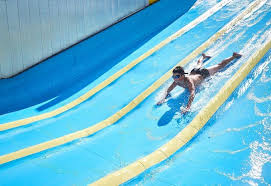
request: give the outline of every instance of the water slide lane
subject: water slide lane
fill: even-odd
[[[163,126],[158,126],[159,119],[169,108],[168,104],[162,107],[156,108],[152,107],[157,93],[161,91],[160,88],[156,93],[151,95],[148,99],[139,105],[140,109],[136,109],[115,125],[105,130],[90,138],[85,138],[58,148],[17,161],[1,166],[1,175],[5,176],[5,181],[14,183],[17,181],[27,179],[27,175],[33,176],[33,183],[41,183],[44,179],[48,185],[48,177],[59,183],[67,184],[71,182],[81,184],[92,182],[111,171],[116,170],[141,157],[151,152],[172,138],[184,126],[180,126],[180,120],[184,121],[188,121],[191,116],[187,116],[182,120],[181,116],[176,116],[171,123]],[[249,34],[241,41],[232,44],[228,47],[233,48],[239,46],[240,42],[244,44],[244,40],[251,37],[252,33]],[[9,171],[20,173],[17,180],[12,180]],[[216,63],[219,56],[213,59],[213,63]],[[204,95],[207,91],[202,91],[199,95]],[[231,51],[227,50],[227,55],[231,54]],[[243,63],[246,59],[245,55],[242,61]],[[260,28],[264,27],[262,22]],[[233,42],[230,38],[228,42]],[[129,148],[129,153],[125,150]],[[196,104],[200,101],[195,100]],[[175,111],[178,106],[175,105]],[[216,45],[221,43],[218,41]],[[137,118],[136,122],[133,118]],[[234,69],[229,74],[233,73]],[[176,103],[176,100],[171,101]]]
[[[205,100],[209,101],[207,105],[202,109],[200,111],[192,121],[183,129],[172,139],[167,143],[160,147],[159,149],[157,148],[154,152],[147,155],[117,171],[107,175],[93,184],[94,185],[105,185],[109,184],[118,185],[127,181],[128,181],[149,168],[163,161],[169,157],[177,151],[193,138],[209,119],[231,94],[234,90],[242,81],[253,68],[260,60],[271,47],[271,39],[270,35],[271,31],[270,26],[269,26],[268,31],[261,33],[257,33],[258,37],[252,50],[251,47],[254,45],[248,45],[251,40],[247,42],[242,50],[241,49],[243,55],[249,58],[231,78],[228,82],[219,81],[220,85],[224,85],[222,89],[215,95],[208,96],[209,98],[208,100],[204,95],[201,102],[201,106]],[[268,15],[266,24],[267,25],[270,25],[270,15]],[[143,144],[148,146],[148,141]],[[207,88],[214,88],[213,86],[209,87]],[[255,52],[255,45],[257,48]],[[180,119],[186,119],[185,117]],[[149,145],[153,147],[153,144]],[[183,124],[179,121],[178,123]],[[253,37],[255,38],[255,34]],[[214,84],[217,82],[213,82]]]
[[[33,107],[29,107],[21,111],[4,114],[0,117],[2,125],[0,125],[0,131],[3,130],[24,125],[47,118],[52,117],[72,108],[84,101],[109,84],[142,60],[150,55],[157,50],[162,47],[175,38],[179,36],[187,31],[197,24],[202,21],[229,2],[229,0],[226,0],[219,3],[213,7],[209,7],[211,3],[205,6],[198,5],[202,3],[199,3],[196,5],[182,18],[177,19],[174,23],[157,35],[144,45],[111,69],[95,81],[91,83],[86,87],[68,99],[64,101],[65,103],[62,102],[42,111],[39,108],[44,104],[46,105],[47,103],[43,103]],[[15,120],[23,116],[24,117],[33,115],[37,115],[19,120]],[[2,83],[4,87],[13,83],[6,82],[7,85]],[[76,52],[78,47],[76,46],[72,48]],[[137,17],[141,17],[141,13],[138,13]],[[33,99],[38,95],[32,95]],[[17,98],[13,101],[19,102]],[[5,89],[11,89],[9,86]],[[4,102],[1,103],[5,106]],[[112,37],[116,37],[113,34]],[[1,101],[8,100],[5,99]],[[39,113],[35,113],[38,111]],[[202,15],[200,14],[205,13]]]
[[[121,109],[156,80],[176,64],[187,55],[195,48],[202,43],[228,21],[230,21],[237,13],[239,10],[244,8],[244,5],[236,8],[234,4],[230,4],[218,12],[204,22],[200,24],[190,32],[175,40],[158,51],[153,55],[148,58],[144,62],[137,65],[134,69],[118,79],[116,82],[107,87],[91,99],[81,104],[81,105],[64,113],[60,117],[46,119],[30,127],[20,128],[11,131],[5,132],[0,135],[0,154],[6,154],[30,146],[37,144],[81,130],[91,126],[103,120],[119,111]],[[209,31],[204,37],[197,38],[204,28],[207,23]],[[226,14],[225,19],[216,20],[221,16],[221,14]],[[191,40],[194,36],[195,40],[191,44]],[[211,24],[214,20],[217,24]],[[114,95],[114,99],[112,99],[112,95]]]
[[[267,185],[271,183],[271,179],[270,175],[271,169],[271,129],[270,98],[271,86],[270,82],[271,72],[271,49],[247,77],[207,123],[200,134],[196,138],[192,139],[188,146],[178,151],[171,157],[167,160],[148,170],[133,180],[122,185],[136,185],[149,186],[153,185],[157,186],[168,185],[197,185],[201,184],[214,185],[218,184],[227,185]],[[197,176],[196,180],[191,174],[192,171]],[[207,176],[212,179],[206,179]]]

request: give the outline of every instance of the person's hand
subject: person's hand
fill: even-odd
[[[181,108],[181,113],[183,114],[187,114],[185,113],[189,112],[190,109],[186,107],[185,108]]]
[[[157,105],[162,105],[165,101],[165,99],[160,100],[158,103],[157,101]]]

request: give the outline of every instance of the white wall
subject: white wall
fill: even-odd
[[[148,5],[150,0],[0,0],[0,78],[7,78],[22,71],[57,52],[102,29],[122,18]]]

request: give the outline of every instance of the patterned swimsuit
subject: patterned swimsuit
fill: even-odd
[[[204,79],[210,76],[210,74],[208,70],[204,68],[195,68],[189,73],[192,74],[198,74],[202,75]]]

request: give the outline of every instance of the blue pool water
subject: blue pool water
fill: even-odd
[[[186,115],[180,115],[179,110],[187,100],[188,92],[180,88],[176,88],[171,94],[166,103],[161,106],[155,104],[172,81],[171,78],[156,91],[118,122],[91,136],[21,159],[0,166],[0,185],[16,185],[24,183],[26,185],[86,185],[147,155],[166,143],[182,130],[221,88],[225,83],[253,53],[259,49],[265,41],[271,37],[271,0],[265,1],[204,51],[213,57],[204,64],[208,67],[216,64],[225,58],[231,56],[233,51],[237,51],[243,54],[241,59],[235,61],[225,70],[204,82],[198,90],[190,112]],[[265,56],[223,105],[208,122],[198,135],[184,147],[167,160],[148,170],[123,185],[197,185],[201,184],[244,185],[266,185],[271,184],[271,141],[270,109],[271,53],[270,50]],[[0,133],[0,155],[2,155],[56,138],[91,126],[113,114],[123,107],[158,79],[178,62],[190,53],[246,8],[253,0],[240,1],[234,0],[210,17],[182,36],[173,41],[143,61],[119,79],[90,99],[76,107],[58,116],[37,122],[31,125]],[[211,0],[209,1],[198,1],[185,15],[180,17],[127,58],[117,67],[113,67],[107,75],[113,72],[128,61],[190,22],[218,2]],[[187,72],[194,67],[199,55],[184,68]],[[18,118],[16,114],[10,113],[5,122]],[[89,89],[94,85],[90,85],[83,92]]]

